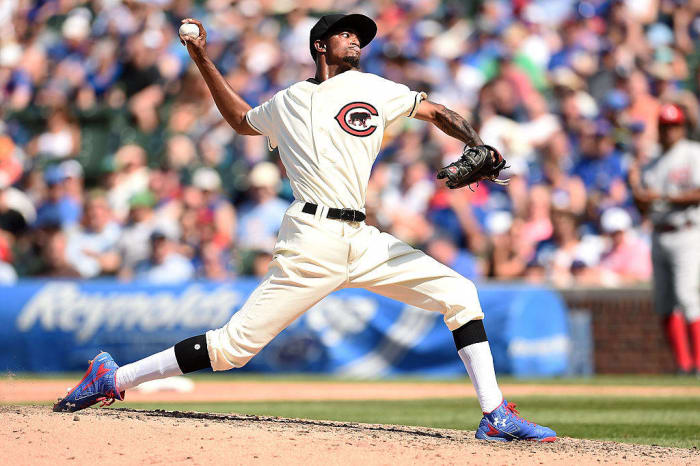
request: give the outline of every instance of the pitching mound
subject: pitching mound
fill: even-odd
[[[474,432],[386,425],[377,425],[251,416],[123,409],[90,409],[77,413],[53,413],[49,406],[0,406],[0,443],[11,447],[3,450],[4,464],[87,464],[114,465],[154,463],[175,464],[361,464],[365,466],[371,464],[582,464],[614,463],[637,464],[698,464],[700,455],[692,450],[582,440],[563,438],[552,444],[513,442],[506,444],[484,443],[473,438]]]

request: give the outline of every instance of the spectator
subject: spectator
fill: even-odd
[[[472,254],[465,250],[460,250],[448,236],[436,236],[428,241],[426,250],[428,254],[440,262],[446,265],[463,276],[472,280],[476,280],[482,275],[479,269],[479,265],[477,260]]]
[[[151,251],[149,259],[136,265],[134,279],[153,284],[169,284],[180,283],[194,278],[194,268],[188,259],[177,251],[177,243],[173,237],[169,236],[167,232],[156,230],[150,235],[150,243]]]
[[[391,228],[391,233],[410,244],[420,244],[426,241],[432,232],[432,227],[425,219],[430,200],[435,190],[435,184],[425,162],[418,160],[405,167],[400,185],[393,189],[389,189],[384,192],[381,199],[383,215],[390,220]]]
[[[72,122],[67,110],[64,108],[58,108],[53,111],[48,119],[46,131],[41,134],[29,144],[29,153],[33,156],[48,160],[64,159],[77,154],[80,147],[80,132],[77,126]]]
[[[598,266],[599,272],[598,282],[605,286],[618,286],[628,284],[633,284],[650,281],[651,275],[651,257],[649,245],[635,235],[632,229],[632,218],[625,210],[617,207],[612,207],[603,212],[601,219],[601,229],[610,238],[610,245],[604,253]]]
[[[561,127],[559,120],[554,114],[550,113],[546,101],[543,96],[535,92],[531,92],[528,96],[525,102],[529,117],[529,121],[522,125],[524,133],[534,147],[541,147],[546,144]]]
[[[119,274],[120,278],[127,279],[131,277],[135,266],[149,258],[151,248],[149,242],[152,233],[157,230],[168,232],[169,237],[177,237],[179,233],[179,225],[166,216],[157,215],[154,210],[156,199],[151,191],[143,191],[132,196],[130,200],[130,210],[127,224],[124,228],[116,245],[116,249],[121,259],[121,268]]]
[[[634,70],[624,81],[624,86],[630,98],[630,106],[628,110],[629,119],[644,122],[644,131],[642,138],[648,143],[658,140],[657,121],[657,117],[660,105],[657,99],[649,93],[648,78],[639,70]]]
[[[201,198],[201,204],[196,207],[204,211],[204,216],[208,212],[211,216],[213,220],[213,225],[215,230],[214,239],[220,246],[225,247],[229,246],[233,242],[236,229],[236,212],[232,205],[221,192],[221,179],[218,173],[214,169],[207,167],[200,167],[194,173],[192,179],[192,187],[198,191]]]
[[[521,230],[522,237],[526,244],[534,245],[551,237],[552,233],[552,224],[550,215],[552,206],[551,193],[547,187],[542,185],[532,187],[529,193],[527,215],[524,220]]]
[[[211,241],[205,243],[201,246],[200,261],[200,265],[197,270],[197,277],[202,279],[221,282],[235,278],[235,276],[229,268],[227,251],[223,249],[215,242]]]
[[[590,237],[580,238],[577,228],[578,224],[575,214],[566,208],[555,207],[552,212],[552,218],[553,232],[551,238],[540,242],[537,246],[534,259],[536,265],[543,267],[546,279],[559,286],[569,286],[575,283],[576,275],[580,274],[583,270],[597,265],[601,254],[601,244],[594,238]]]
[[[616,150],[612,136],[612,125],[606,120],[598,120],[590,127],[586,129],[581,139],[581,157],[572,172],[581,179],[589,194],[596,202],[618,204],[626,200],[627,195],[624,182],[625,174],[623,167],[621,154]]]
[[[181,202],[182,188],[179,177],[178,172],[170,168],[164,167],[158,170],[152,170],[149,184],[150,190],[155,196],[156,202],[154,206],[158,217],[176,223],[181,215],[183,207]]]
[[[80,278],[80,273],[68,262],[67,255],[67,237],[65,232],[58,227],[46,225],[42,234],[42,245],[41,254],[42,264],[40,269],[36,275],[44,277],[63,278]]]
[[[543,153],[541,165],[543,180],[549,187],[551,191],[551,195],[559,202],[564,202],[569,205],[572,211],[577,214],[582,214],[586,206],[587,196],[586,188],[580,178],[573,176],[569,173],[571,164],[570,153],[570,145],[568,140],[563,132],[559,132],[554,134],[546,144]]]
[[[105,193],[101,191],[93,191],[88,195],[82,227],[69,232],[66,248],[66,254],[67,260],[71,267],[78,271],[83,278],[93,278],[103,274],[113,274],[117,269],[120,263],[120,259],[115,250],[118,241],[121,233],[121,228],[114,220]]]
[[[239,210],[238,231],[238,247],[245,249],[258,249],[270,252],[275,243],[284,213],[289,206],[288,202],[278,197],[277,193],[280,187],[280,174],[276,165],[270,162],[260,162],[252,170],[249,175],[250,195],[250,200],[242,205]]]
[[[258,250],[254,252],[253,256],[252,271],[252,275],[257,278],[261,279],[267,274],[269,267],[271,261],[273,257],[271,253],[267,251]]]
[[[47,199],[38,206],[37,213],[37,217],[34,226],[38,228],[49,225],[57,225],[67,229],[74,227],[80,221],[82,214],[80,205],[66,193],[66,189],[65,184],[66,176],[59,164],[48,166],[44,174],[44,180],[48,188]]]
[[[534,251],[534,245],[523,239],[523,222],[519,219],[514,219],[508,211],[497,211],[490,214],[487,218],[486,224],[490,242],[490,251],[488,276],[497,279],[512,280],[525,275],[526,267]]]
[[[134,195],[148,189],[149,179],[149,171],[146,165],[146,152],[141,146],[134,144],[128,144],[121,147],[114,155],[114,167],[104,167],[110,170],[106,173],[111,173],[108,189],[108,197],[110,205],[118,222],[124,223],[129,211],[129,199]]]
[[[82,206],[83,204],[84,176],[82,167],[78,161],[72,159],[62,162],[59,166],[65,175],[65,179],[64,183],[66,195],[78,204]]]

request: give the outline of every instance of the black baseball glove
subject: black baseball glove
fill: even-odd
[[[489,180],[502,185],[508,184],[508,180],[501,180],[497,179],[501,169],[508,168],[505,160],[499,152],[491,146],[485,145],[480,145],[473,147],[465,147],[461,157],[456,161],[441,169],[437,175],[438,179],[447,179],[446,186],[451,189],[455,189],[476,183],[482,180]]]

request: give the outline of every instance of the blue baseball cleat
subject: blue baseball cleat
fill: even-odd
[[[485,413],[474,436],[478,439],[493,441],[506,442],[514,440],[526,440],[542,442],[554,442],[556,439],[556,433],[551,429],[528,421],[520,417],[515,404],[509,404],[505,399],[496,409],[489,413]]]
[[[101,401],[103,406],[111,405],[116,400],[124,400],[124,392],[118,393],[116,386],[116,372],[119,367],[108,352],[101,352],[91,361],[89,366],[85,375],[78,385],[73,388],[66,396],[58,401],[53,407],[53,412],[72,412],[84,409]]]

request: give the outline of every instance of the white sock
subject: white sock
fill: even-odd
[[[481,408],[483,413],[489,413],[498,407],[503,402],[503,397],[497,382],[489,342],[485,341],[466,346],[458,351],[458,353],[463,362],[476,391]]]
[[[174,347],[167,348],[167,350],[154,354],[136,362],[122,366],[117,370],[116,377],[117,388],[120,392],[134,387],[144,382],[183,374],[179,367],[175,354]]]

